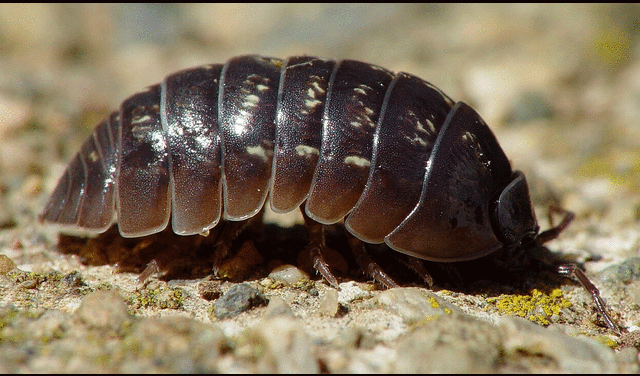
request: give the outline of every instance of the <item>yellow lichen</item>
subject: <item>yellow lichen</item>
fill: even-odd
[[[599,342],[613,349],[615,349],[618,345],[618,343],[607,336],[601,335],[593,338],[595,339]]]
[[[500,313],[522,317],[541,324],[546,325],[551,324],[550,317],[554,315],[559,315],[562,309],[570,307],[571,303],[567,300],[563,298],[563,292],[559,289],[554,289],[549,295],[534,288],[530,295],[501,295],[496,298],[490,298],[486,300],[495,306]]]
[[[184,295],[182,290],[178,288],[177,289],[160,288],[156,289],[137,291],[127,300],[134,308],[142,308],[151,306],[163,309],[177,309],[182,307],[184,299]]]
[[[437,302],[435,298],[431,297],[429,297],[428,300],[432,307],[435,308],[440,308],[440,304]]]

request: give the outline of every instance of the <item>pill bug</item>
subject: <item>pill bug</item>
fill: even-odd
[[[122,237],[139,237],[159,232],[171,222],[173,232],[180,235],[206,234],[221,220],[243,221],[259,213],[269,195],[271,208],[280,214],[301,207],[310,236],[310,250],[316,269],[335,287],[338,283],[321,255],[324,244],[322,225],[344,221],[357,260],[367,272],[389,287],[396,285],[365,253],[362,243],[386,243],[391,249],[418,259],[443,262],[472,260],[504,249],[518,252],[554,238],[572,221],[569,213],[560,225],[540,234],[525,178],[521,171],[513,171],[494,135],[476,111],[463,102],[455,102],[435,86],[409,73],[394,73],[377,66],[353,60],[332,61],[298,55],[284,60],[253,55],[234,57],[223,64],[206,65],[170,74],[164,81],[126,99],[120,107],[99,124],[64,173],[39,218],[43,222],[99,233],[107,230],[116,220]],[[609,328],[615,328],[595,288],[578,268],[566,267],[561,272],[575,275],[592,295]]]

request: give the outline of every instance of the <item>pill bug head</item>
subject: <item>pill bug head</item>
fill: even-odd
[[[494,233],[502,242],[506,248],[515,247],[522,247],[527,248],[536,244],[535,240],[538,234],[539,228],[531,202],[528,188],[524,174],[519,171],[515,171],[513,180],[505,188],[500,194],[498,198],[493,204],[493,216],[491,221]]]
[[[509,162],[493,133],[474,109],[462,102],[458,102],[450,111],[435,142],[426,170],[422,193],[418,203],[407,217],[384,241],[394,250],[425,260],[441,262],[456,262],[476,259],[500,250],[518,250],[536,243],[539,228],[533,210],[525,177],[522,172],[512,170]]]

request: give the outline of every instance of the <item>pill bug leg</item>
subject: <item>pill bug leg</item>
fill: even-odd
[[[305,226],[307,229],[309,237],[309,244],[305,250],[309,252],[313,266],[325,279],[331,286],[339,290],[339,286],[336,278],[330,270],[328,264],[325,260],[322,254],[322,250],[327,248],[325,240],[324,225],[310,218],[303,208],[301,211],[305,221]]]
[[[137,280],[139,284],[143,285],[144,284],[148,281],[150,277],[160,272],[161,270],[156,259],[154,259],[149,262],[145,268],[139,275]]]
[[[393,288],[398,286],[391,277],[387,275],[377,263],[371,259],[371,258],[366,252],[363,242],[351,234],[347,231],[345,231],[350,246],[358,264],[365,272],[369,276],[381,284],[388,288]]]
[[[622,335],[620,328],[614,322],[607,312],[606,305],[600,296],[600,293],[596,286],[592,283],[580,268],[575,264],[566,264],[558,267],[558,272],[561,274],[567,275],[575,277],[584,288],[590,293],[598,311],[601,315],[607,327],[612,331],[618,335]]]
[[[568,227],[575,217],[574,213],[554,205],[551,205],[549,209],[548,215],[551,228],[539,234],[536,238],[536,242],[539,246],[543,244],[558,237],[561,232]],[[561,214],[565,216],[558,226],[553,226],[553,220],[552,213]]]
[[[557,271],[560,274],[570,276],[578,280],[582,287],[590,293],[597,309],[601,315],[607,327],[612,331],[618,335],[622,334],[619,326],[615,323],[607,312],[606,305],[601,297],[598,289],[589,279],[579,266],[572,263],[558,266]],[[557,206],[549,206],[549,221],[552,227],[538,235],[535,241],[537,245],[541,245],[557,237],[572,221],[576,216],[571,212]],[[553,226],[552,213],[565,215],[560,224]]]
[[[433,287],[433,279],[426,269],[421,259],[415,258],[416,257],[407,256],[407,260],[402,262],[410,269],[420,276],[423,281],[429,288]]]

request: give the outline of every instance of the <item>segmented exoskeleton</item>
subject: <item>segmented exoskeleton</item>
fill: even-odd
[[[162,231],[170,221],[174,232],[181,235],[205,234],[221,220],[242,221],[259,213],[269,195],[274,212],[289,212],[303,205],[306,222],[311,228],[344,220],[350,234],[367,243],[385,243],[392,249],[420,259],[443,262],[475,259],[501,249],[523,249],[553,238],[572,220],[569,213],[561,225],[540,234],[523,173],[512,169],[496,138],[476,111],[461,101],[456,103],[430,83],[407,73],[394,74],[383,68],[353,60],[333,61],[298,55],[284,60],[255,56],[239,56],[221,65],[207,65],[170,74],[164,81],[126,99],[118,109],[101,122],[68,167],[40,217],[41,221],[103,233],[116,220],[123,237],[138,237]],[[325,242],[320,231],[310,230],[316,267],[333,286],[338,284],[324,263],[320,251]],[[367,259],[365,268],[390,287],[395,284]]]

